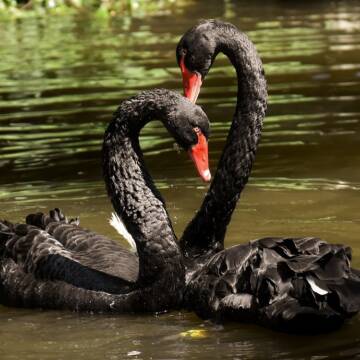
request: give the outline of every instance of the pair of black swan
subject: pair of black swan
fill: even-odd
[[[238,80],[238,102],[225,147],[214,178],[200,209],[185,231],[178,245],[162,200],[144,166],[138,142],[138,134],[141,127],[154,117],[159,117],[183,149],[191,149],[200,174],[205,181],[210,179],[207,163],[208,122],[206,116],[201,110],[172,92],[161,90],[146,92],[122,103],[104,137],[104,178],[115,210],[136,242],[137,255],[123,249],[117,243],[79,227],[76,220],[67,220],[57,209],[48,215],[38,214],[27,216],[27,225],[13,225],[3,221],[0,230],[1,269],[0,300],[4,304],[97,311],[162,311],[184,305],[204,318],[255,321],[264,325],[290,331],[321,331],[333,329],[360,310],[360,273],[350,267],[350,249],[341,245],[332,245],[315,238],[267,238],[236,246],[224,250],[224,236],[237,202],[250,174],[261,132],[267,98],[266,83],[261,62],[251,41],[233,25],[213,20],[200,22],[183,36],[177,47],[177,59],[182,72],[185,95],[192,101],[196,101],[201,85],[217,54],[223,52],[236,68]]]

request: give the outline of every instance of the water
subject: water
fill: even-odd
[[[272,235],[319,236],[331,242],[346,243],[353,248],[354,266],[360,267],[359,218],[360,161],[360,4],[354,1],[301,3],[286,1],[251,2],[210,0],[205,3],[186,1],[175,2],[169,12],[138,18],[121,17],[109,20],[85,14],[40,20],[28,19],[0,23],[0,186],[1,217],[19,221],[29,212],[61,207],[67,214],[80,216],[82,225],[118,239],[107,223],[111,208],[105,195],[100,168],[100,147],[103,131],[119,101],[143,89],[162,87],[180,90],[181,80],[175,60],[175,46],[181,34],[200,18],[216,17],[230,21],[245,31],[255,43],[264,61],[269,86],[270,102],[261,144],[252,176],[231,223],[226,240],[228,246],[262,236]],[[73,358],[100,359],[184,359],[235,358],[242,359],[301,359],[354,358],[360,354],[360,317],[353,319],[339,331],[325,336],[300,337],[276,333],[253,325],[231,324],[219,327],[201,320],[191,313],[175,312],[163,315],[115,316],[76,314],[65,312],[15,309],[0,307],[0,359],[58,359]],[[201,202],[206,187],[199,180],[186,154],[177,154],[160,123],[151,123],[141,134],[147,164],[167,202],[178,235]],[[236,100],[236,81],[234,71],[225,57],[219,57],[204,84],[199,100],[212,122],[211,165],[214,172],[224,141]]]

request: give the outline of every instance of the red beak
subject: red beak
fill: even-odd
[[[184,94],[191,102],[196,103],[196,101],[200,92],[200,90],[202,83],[202,79],[200,74],[196,72],[192,72],[187,69],[184,62],[184,57],[182,57],[180,61],[180,66],[182,74],[183,82]]]
[[[195,146],[194,144],[189,151],[189,154],[193,161],[201,178],[206,182],[209,182],[211,179],[211,174],[209,169],[208,158],[208,145],[207,141],[205,137],[200,130],[196,128],[196,132],[198,137],[198,142]]]
[[[208,144],[207,140],[200,130],[201,129],[195,128],[198,138],[198,143],[189,149],[189,154],[193,161],[201,178],[206,182],[209,182],[211,179],[211,174],[209,169],[208,158]],[[180,61],[180,66],[182,74],[183,82],[184,94],[191,102],[196,103],[200,90],[202,83],[201,75],[196,72],[192,72],[187,69],[184,62],[184,57],[182,57]]]

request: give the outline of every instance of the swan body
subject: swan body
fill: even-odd
[[[254,46],[244,33],[231,24],[213,20],[205,20],[186,32],[177,46],[177,60],[182,72],[185,96],[195,102],[202,83],[218,53],[223,52],[235,67],[238,80],[238,99],[231,127],[212,183],[199,210],[185,230],[180,242],[186,265],[186,274],[185,306],[202,317],[219,321],[232,320],[257,322],[265,326],[292,332],[317,332],[331,330],[337,327],[360,310],[360,271],[351,268],[351,250],[346,246],[329,244],[322,240],[314,238],[266,238],[224,249],[224,237],[233,212],[249,177],[261,134],[267,99],[266,82],[262,64]]]
[[[157,89],[145,92],[122,102],[105,132],[103,147],[103,172],[107,190],[117,216],[123,223],[121,230],[131,237],[136,245],[136,253],[123,248],[116,242],[106,237],[80,227],[77,220],[68,220],[57,208],[48,214],[39,213],[27,215],[26,224],[15,224],[5,221],[0,222],[0,303],[12,306],[68,309],[76,311],[123,312],[148,311],[157,312],[179,307],[182,302],[184,283],[184,267],[181,253],[163,200],[145,167],[138,139],[139,132],[145,124],[155,118],[161,120],[180,146],[186,149],[196,149],[200,131],[207,139],[208,121],[203,111],[179,94],[166,90]]]
[[[194,273],[188,283],[185,300],[189,307],[202,317],[220,321],[231,320],[256,322],[265,326],[290,332],[326,332],[337,328],[346,319],[356,314],[359,310],[360,288],[360,272],[350,268],[351,252],[347,246],[329,244],[317,238],[264,238],[242,245],[238,245],[224,250],[216,254],[201,268]]]

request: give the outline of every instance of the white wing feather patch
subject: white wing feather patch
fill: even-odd
[[[314,280],[308,277],[307,280],[311,287],[313,291],[319,294],[320,295],[325,295],[329,292],[327,290],[323,289],[316,284],[315,284]]]
[[[125,238],[125,239],[129,244],[133,252],[137,252],[137,249],[136,244],[132,236],[127,230],[124,224],[118,215],[114,213],[112,213],[112,217],[109,221],[110,225],[115,228],[115,229],[119,234]]]

